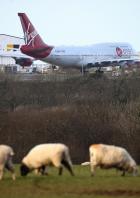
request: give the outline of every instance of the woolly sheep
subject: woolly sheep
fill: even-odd
[[[91,162],[86,162],[82,163],[82,165],[86,165],[90,164],[91,171],[91,175],[94,176],[95,171],[96,167],[105,168],[103,169],[115,168],[119,170],[123,171],[122,176],[124,176],[126,171],[135,175],[138,173],[138,169],[135,161],[134,160],[126,150],[126,149],[112,145],[98,144],[94,144],[89,147],[90,161]]]
[[[15,176],[14,168],[12,160],[14,153],[13,149],[9,146],[7,145],[0,145],[0,180],[2,180],[4,172],[4,170],[5,168],[11,172],[12,174],[12,178],[14,181],[16,177]]]
[[[63,166],[72,174],[70,175],[74,175],[72,168],[72,164],[69,153],[69,150],[67,146],[63,144],[59,143],[53,143],[47,144],[41,144],[34,147],[29,151],[27,155],[23,158],[20,170],[22,176],[25,176],[30,172],[34,170],[38,170],[35,172],[40,172],[44,173],[44,171],[48,165],[52,165],[51,164],[59,169],[59,175],[61,175],[63,170]]]

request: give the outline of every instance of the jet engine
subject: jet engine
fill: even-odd
[[[23,67],[27,66],[31,66],[33,62],[33,60],[29,58],[13,58],[15,59],[15,63]]]

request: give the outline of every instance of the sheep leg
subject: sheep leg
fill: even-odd
[[[11,172],[12,174],[12,179],[15,180],[16,178],[14,169],[13,164],[11,160],[10,160],[5,164],[5,168]]]
[[[63,167],[59,167],[59,175],[62,175],[63,171]]]
[[[39,168],[39,173],[40,171],[42,175],[48,175],[47,168],[44,164],[43,166]]]
[[[91,176],[94,176],[95,174],[95,172],[96,166],[91,164],[90,168],[91,170]]]
[[[37,175],[39,175],[40,171],[40,169],[34,169],[34,173]]]
[[[124,169],[121,175],[121,176],[125,176],[125,171]]]
[[[133,176],[137,176],[138,175],[138,171],[136,167],[135,170],[133,168]]]
[[[0,180],[2,180],[4,171],[4,167],[1,166],[0,169]]]
[[[70,172],[73,177],[74,175],[73,171],[70,165],[66,160],[62,160],[62,162],[61,162],[69,172]]]

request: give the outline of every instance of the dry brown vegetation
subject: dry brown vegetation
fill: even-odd
[[[102,143],[113,144],[125,147],[131,154],[138,163],[140,163],[140,78],[124,78],[114,79],[89,77],[80,77],[62,81],[24,81],[26,82],[12,80],[11,78],[5,78],[0,81],[0,144],[8,144],[12,146],[16,152],[16,162],[19,162],[25,153],[36,144],[47,142],[62,142],[66,144],[70,147],[71,155],[74,163],[79,163],[88,160],[88,148],[91,143]]]

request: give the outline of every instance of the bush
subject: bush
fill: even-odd
[[[0,82],[0,94],[1,98],[0,103],[0,144],[8,144],[12,146],[16,152],[15,161],[19,162],[22,158],[34,145],[46,142],[61,142],[67,144],[70,148],[71,155],[74,163],[80,163],[89,159],[88,148],[90,144],[97,143],[102,143],[118,145],[126,148],[138,163],[140,162],[139,149],[140,151],[140,102],[139,79],[123,79],[111,80],[104,78],[95,79],[90,77],[86,77],[84,78],[74,79],[61,82],[43,82],[39,81],[21,82],[7,80]]]

